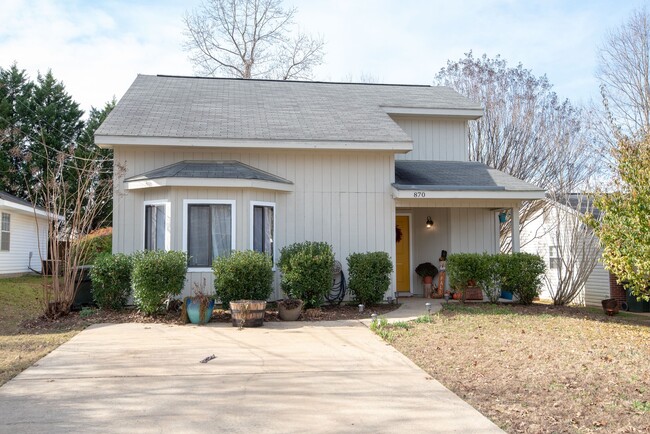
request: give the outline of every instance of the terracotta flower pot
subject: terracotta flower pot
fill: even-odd
[[[424,284],[431,284],[433,280],[433,277],[431,276],[424,276],[423,281]]]

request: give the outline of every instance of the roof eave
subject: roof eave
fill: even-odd
[[[393,185],[392,193],[394,199],[502,199],[525,200],[535,200],[544,199],[545,195],[545,190],[525,190],[487,189],[481,189],[474,186],[465,186],[455,188],[433,189],[422,186],[424,188],[417,188],[418,186],[398,186]]]
[[[198,178],[162,177],[154,179],[137,179],[124,182],[128,190],[134,190],[161,187],[209,187],[232,188],[253,188],[269,190],[290,192],[294,190],[293,184],[284,183],[262,180],[234,178]]]
[[[191,147],[224,148],[275,149],[304,149],[370,151],[389,151],[399,153],[406,153],[413,150],[413,144],[412,140],[380,142],[376,141],[318,141],[314,140],[248,139],[193,138],[181,137],[124,136],[120,135],[95,135],[95,141],[100,148],[110,149],[116,146],[132,145],[139,146],[168,146]]]
[[[451,108],[425,108],[405,107],[383,106],[381,107],[388,115],[415,116],[447,117],[474,120],[478,119],[483,116],[484,112],[482,108],[463,108],[459,109]]]

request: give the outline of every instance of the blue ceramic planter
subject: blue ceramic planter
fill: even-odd
[[[195,301],[190,298],[186,299],[187,304],[186,308],[188,317],[192,324],[204,324],[208,322],[211,318],[213,312],[215,301],[211,300],[206,312],[205,321],[201,322],[200,319],[200,305],[198,301]]]
[[[508,300],[512,300],[513,298],[513,293],[509,291],[501,291],[501,298],[507,299]]]

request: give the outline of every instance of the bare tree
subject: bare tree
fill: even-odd
[[[598,238],[592,228],[585,224],[585,218],[589,216],[599,220],[600,212],[594,208],[593,199],[583,194],[572,194],[570,195],[554,195],[548,200],[549,204],[544,211],[543,217],[546,225],[551,227],[550,236],[552,245],[556,250],[556,256],[551,259],[551,272],[556,271],[553,276],[546,276],[546,286],[555,305],[565,305],[574,301],[582,292],[601,255]]]
[[[308,35],[295,31],[294,18],[297,8],[283,9],[281,0],[204,0],[200,7],[184,16],[186,40],[185,47],[197,72],[211,77],[219,73],[234,77],[246,78],[297,79],[311,79],[313,68],[322,63],[324,43],[322,38],[315,39]]]
[[[545,76],[537,77],[520,64],[516,67],[510,67],[498,56],[492,60],[485,55],[476,59],[471,52],[457,62],[450,61],[436,76],[436,82],[453,88],[465,96],[482,104],[485,110],[484,116],[469,125],[469,158],[554,192],[576,192],[589,178],[593,171],[591,146],[582,110],[572,105],[568,100],[560,101]],[[531,218],[545,205],[544,201],[525,202],[520,214],[521,229],[530,222]],[[502,251],[510,251],[510,222],[501,226]]]
[[[109,156],[99,154],[80,157],[76,155],[74,147],[66,151],[57,151],[45,146],[41,156],[46,162],[45,169],[33,174],[38,181],[34,186],[31,199],[32,203],[40,203],[48,214],[48,241],[49,262],[51,266],[51,281],[44,276],[42,301],[46,317],[55,318],[68,313],[74,301],[78,286],[79,267],[86,254],[87,243],[78,242],[93,229],[98,217],[102,214],[104,219],[110,216],[102,213],[102,208],[113,199],[113,178],[102,176]],[[123,167],[116,164],[114,170],[118,173],[123,173]],[[31,158],[28,153],[24,158]]]
[[[609,32],[598,51],[598,63],[597,76],[600,80],[605,112],[613,125],[607,125],[611,122],[605,122],[604,126],[627,135],[634,136],[650,132],[650,16],[646,7],[633,12],[626,22],[616,29]],[[616,139],[610,133],[611,143],[615,143]]]

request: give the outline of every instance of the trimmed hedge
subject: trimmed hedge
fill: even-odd
[[[154,314],[160,310],[164,301],[168,298],[180,295],[185,281],[187,270],[187,256],[185,252],[156,250],[137,252],[133,255],[133,262],[132,281],[136,306],[145,314]]]
[[[485,253],[481,254],[471,253],[450,254],[447,261],[447,270],[450,286],[464,294],[469,281],[473,280],[486,294],[491,302],[498,301],[501,290],[513,292],[522,304],[531,304],[534,298],[538,295],[542,277],[545,271],[545,265],[543,260],[540,256],[526,253],[500,254],[493,255]]]
[[[306,308],[319,307],[322,303],[324,298],[332,288],[332,269],[334,261],[334,256],[331,246],[325,242],[314,242],[308,241],[301,243],[295,243],[281,249],[281,255],[278,265],[282,273],[282,288],[289,297],[304,300]]]
[[[92,295],[95,302],[99,308],[118,310],[123,308],[126,304],[131,293],[131,284],[132,262],[131,258],[127,255],[121,254],[112,255],[108,254],[102,254],[95,259],[94,264],[90,272],[90,276],[92,281]]]
[[[537,255],[526,253],[514,253],[510,255],[501,255],[499,266],[500,285],[502,290],[510,291],[519,298],[519,302],[523,304],[531,304],[534,298],[539,295],[539,291],[542,281],[542,276],[545,272],[545,264],[542,258]]]
[[[348,256],[347,260],[349,277],[349,288],[356,301],[365,305],[369,305],[380,302],[383,298],[390,285],[391,272],[393,271],[392,261],[386,252],[370,252],[366,253],[354,253]]]
[[[214,283],[216,294],[224,305],[224,309],[227,309],[230,301],[243,299],[254,300],[267,300],[273,291],[273,281],[272,260],[269,255],[255,251],[249,250],[247,251],[235,251],[228,257],[219,257],[214,260],[212,268],[215,276]]]

